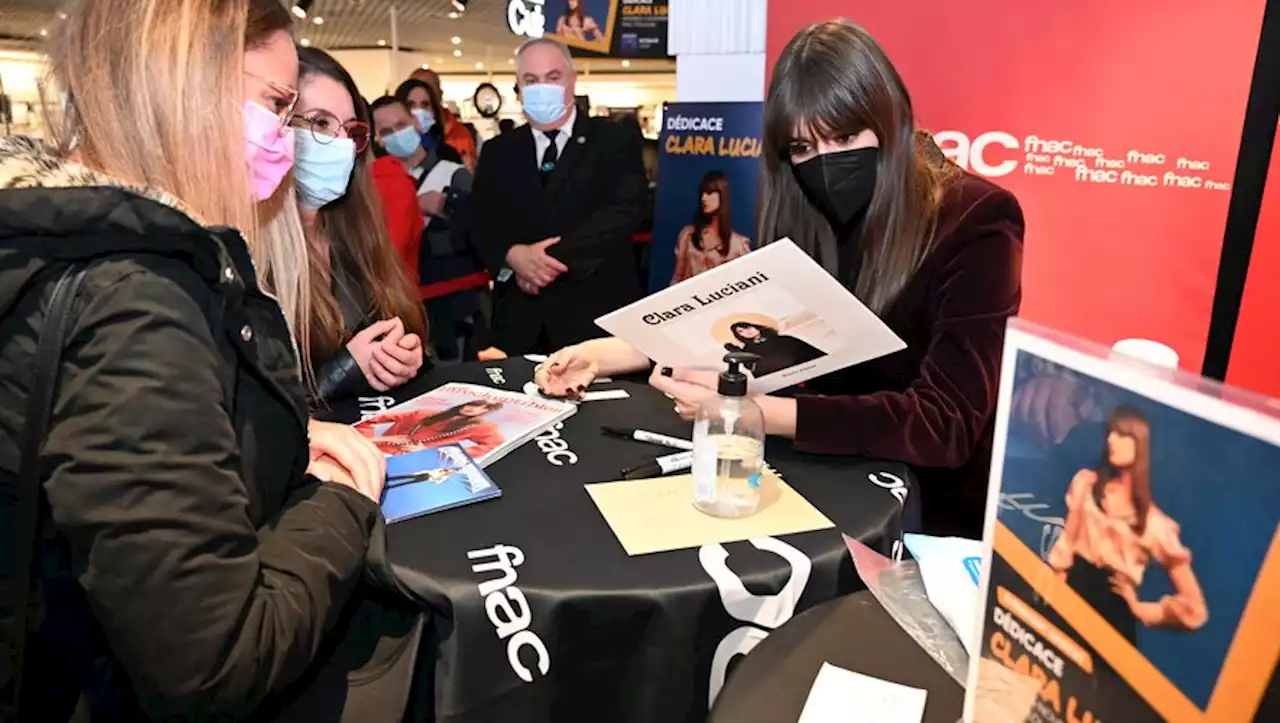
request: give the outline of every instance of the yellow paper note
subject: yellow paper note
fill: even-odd
[[[708,544],[741,541],[757,537],[776,536],[832,528],[835,524],[770,470],[762,476],[760,506],[755,514],[744,518],[724,519],[705,514],[694,507],[692,478],[688,475],[585,485],[587,490],[626,552],[630,556],[697,547]]]

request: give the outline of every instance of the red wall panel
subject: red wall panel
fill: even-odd
[[[1227,382],[1275,397],[1280,397],[1280,137],[1273,150],[1259,219],[1227,375]]]
[[[846,0],[772,1],[768,11],[768,48],[770,65],[796,31],[810,22],[841,16],[860,22],[883,44],[910,88],[920,125],[940,135],[944,149],[972,170],[989,176],[1019,196],[1028,220],[1022,317],[1108,344],[1131,335],[1161,340],[1178,350],[1184,367],[1198,372],[1202,364],[1232,178],[1265,0],[1208,3],[1201,0],[1077,0],[1069,4],[998,0],[922,0],[908,4]]]

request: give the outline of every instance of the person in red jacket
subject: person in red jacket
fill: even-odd
[[[419,277],[420,248],[424,222],[418,205],[417,192],[414,181],[397,158],[390,156],[384,156],[376,160],[372,166],[375,185],[382,202],[384,216],[389,237],[410,278],[416,283]]]
[[[462,444],[472,459],[479,459],[501,445],[506,440],[497,424],[487,420],[485,416],[502,408],[503,402],[478,399],[441,410],[419,409],[377,416],[361,422],[357,427],[364,435],[372,438],[376,446],[386,454],[399,454],[437,447],[448,444]],[[376,435],[376,425],[391,423],[380,435]]]

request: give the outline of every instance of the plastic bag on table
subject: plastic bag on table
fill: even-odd
[[[844,536],[858,574],[875,598],[897,623],[961,686],[965,685],[970,657],[957,634],[929,600],[916,561],[895,561],[880,554],[853,538]]]

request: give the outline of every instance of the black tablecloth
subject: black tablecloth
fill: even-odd
[[[503,491],[503,498],[391,525],[388,535],[389,554],[402,578],[436,614],[426,650],[433,658],[436,717],[444,723],[582,721],[677,723],[704,719],[730,659],[796,613],[861,587],[839,533],[844,532],[887,554],[900,543],[903,521],[919,519],[910,474],[904,464],[796,454],[784,440],[770,440],[765,456],[786,480],[834,521],[837,529],[628,558],[582,485],[619,479],[621,468],[672,450],[602,436],[601,424],[627,425],[688,438],[692,427],[674,414],[671,402],[640,380],[597,384],[593,389],[626,388],[630,399],[584,403],[569,420],[486,469]],[[533,363],[518,359],[440,368],[389,395],[337,406],[325,417],[350,422],[453,380],[518,390],[531,378]],[[485,585],[504,576],[497,563],[510,562],[509,586]]]
[[[824,662],[873,677],[928,691],[924,723],[955,723],[961,718],[964,690],[890,617],[871,594],[866,591],[824,604],[800,614],[763,641],[733,669],[709,719],[709,723],[794,723],[800,716],[814,680]]]

